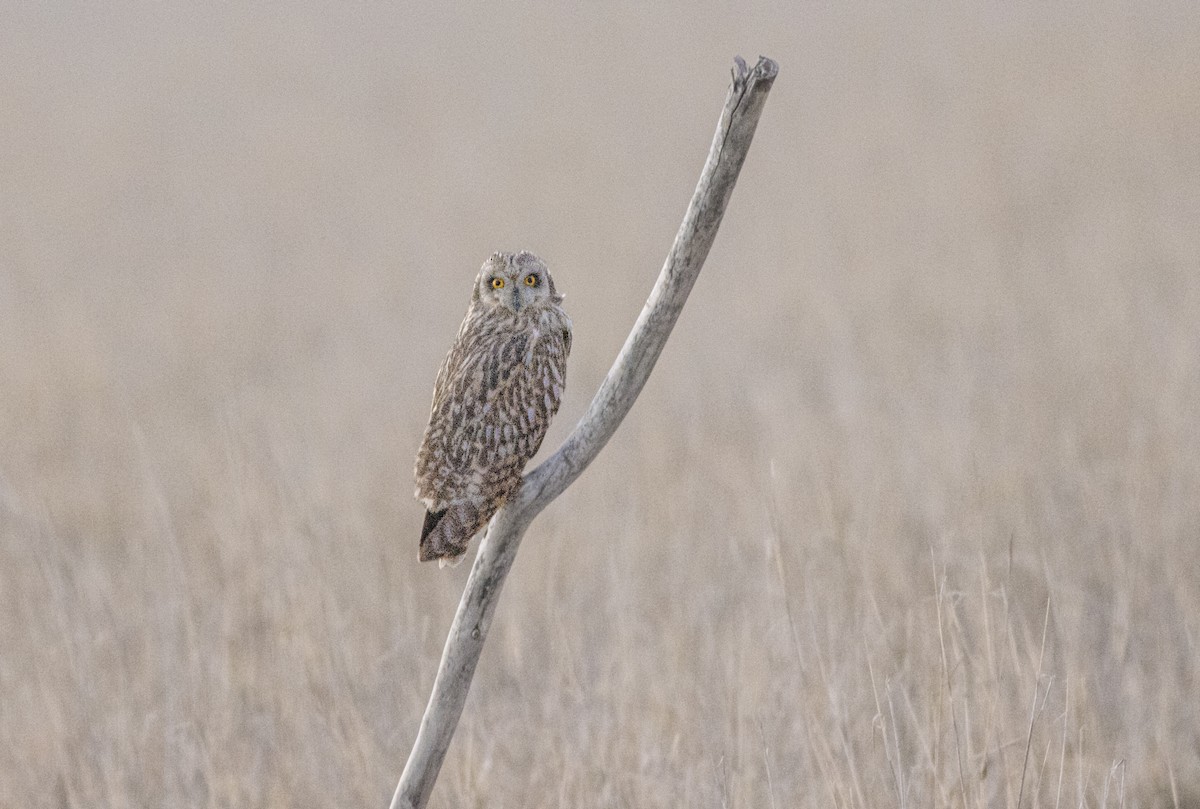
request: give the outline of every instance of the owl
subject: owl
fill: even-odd
[[[572,341],[572,325],[545,264],[530,252],[496,253],[485,262],[476,280],[466,315],[436,378],[430,418],[415,463],[416,497],[427,508],[419,544],[420,561],[438,559],[440,566],[459,562],[469,543],[520,485],[524,466],[538,451],[550,422],[558,410],[565,384],[566,364]]]

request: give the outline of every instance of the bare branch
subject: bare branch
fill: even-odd
[[[437,677],[411,753],[391,803],[391,809],[422,809],[426,804],[459,719],[503,583],[527,527],[541,510],[564,491],[598,455],[633,405],[664,346],[713,243],[779,66],[763,56],[752,70],[738,56],[733,69],[733,78],[704,169],[674,242],[646,304],[614,364],[578,425],[556,453],[527,475],[515,496],[495,515],[478,552],[445,645]]]

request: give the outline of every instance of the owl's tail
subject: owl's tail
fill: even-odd
[[[472,537],[486,521],[475,506],[459,503],[439,511],[426,511],[419,547],[419,558],[422,562],[436,559],[455,564],[466,551]]]

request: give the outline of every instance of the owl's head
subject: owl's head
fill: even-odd
[[[477,278],[472,303],[492,307],[501,307],[517,314],[545,306],[559,305],[564,297],[557,293],[552,279],[543,261],[529,252],[522,251],[517,253],[496,252],[485,262]]]

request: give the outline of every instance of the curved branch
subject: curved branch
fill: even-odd
[[[433,690],[409,758],[391,802],[391,809],[421,809],[426,805],[463,708],[473,674],[488,632],[498,596],[526,529],[540,511],[567,488],[597,456],[631,408],[663,348],[709,253],[779,66],[763,56],[752,70],[737,56],[732,81],[704,169],[663,268],[643,310],[617,358],[580,422],[563,444],[550,458],[526,475],[516,495],[496,514],[480,547],[447,639]]]

